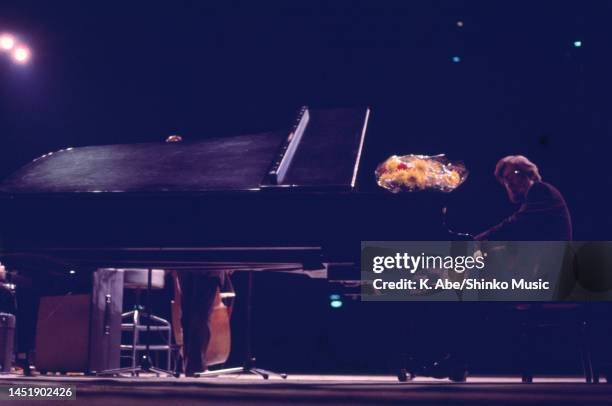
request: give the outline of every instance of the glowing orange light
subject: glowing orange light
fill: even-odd
[[[13,54],[13,58],[17,63],[24,64],[28,62],[31,56],[30,50],[27,48],[22,46],[18,46],[14,51]]]
[[[4,51],[7,51],[12,49],[15,45],[15,41],[14,37],[9,34],[4,34],[0,35],[0,49]]]

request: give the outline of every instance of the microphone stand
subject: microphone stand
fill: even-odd
[[[253,270],[248,271],[245,309],[246,311],[244,340],[245,350],[244,358],[242,366],[214,370],[210,370],[196,373],[196,377],[205,377],[218,376],[230,374],[249,374],[258,375],[267,380],[270,375],[280,376],[283,380],[287,378],[287,374],[283,373],[279,373],[256,367],[252,349],[252,307],[253,285]]]

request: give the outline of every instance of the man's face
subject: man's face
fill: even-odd
[[[527,193],[533,182],[528,175],[528,174],[515,167],[507,166],[504,171],[502,179],[508,195],[509,200],[513,203],[519,203],[525,200]]]

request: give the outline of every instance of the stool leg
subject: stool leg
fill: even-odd
[[[587,383],[593,383],[593,369],[588,338],[587,323],[582,321],[580,328],[580,345],[583,368],[585,379]]]
[[[533,375],[531,353],[531,349],[529,339],[531,338],[530,329],[530,324],[527,320],[523,320],[520,325],[519,347],[521,352],[520,356],[521,362],[521,379],[523,383],[531,383],[533,380]]]
[[[134,369],[137,367],[136,360],[136,346],[139,340],[138,339],[138,328],[140,324],[139,321],[139,310],[135,308],[133,316],[133,327],[132,354],[132,366]]]
[[[169,327],[168,333],[167,346],[168,346],[167,353],[167,370],[171,370],[171,354],[172,334],[172,328],[170,323],[168,323],[168,327]]]

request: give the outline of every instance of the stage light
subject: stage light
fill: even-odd
[[[70,269],[69,274],[73,275],[77,272],[75,270],[71,270]]]
[[[336,300],[340,300],[341,296],[338,294],[331,294],[329,298],[331,298],[329,299],[333,301]]]
[[[14,50],[12,55],[15,62],[21,64],[27,64],[31,56],[30,50],[27,47],[23,46],[19,46]]]
[[[8,51],[12,49],[15,45],[15,39],[12,35],[8,34],[4,34],[0,35],[0,49],[4,51]]]
[[[579,48],[582,46],[582,41],[578,40],[577,40],[573,42],[574,47]]]
[[[465,26],[464,25],[463,21],[459,20],[456,23],[457,27],[461,28],[461,27]]]
[[[452,62],[455,63],[459,63],[461,60],[462,59],[458,56],[453,56],[452,58]]]
[[[338,300],[334,300],[330,302],[330,306],[335,309],[342,307],[343,303],[342,301]]]

